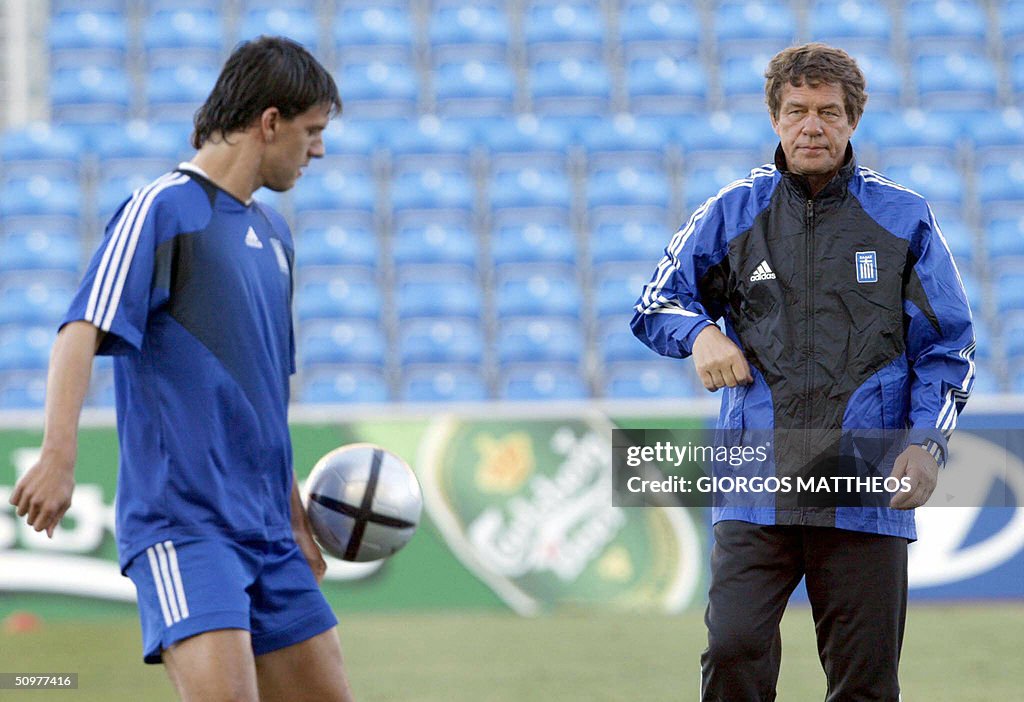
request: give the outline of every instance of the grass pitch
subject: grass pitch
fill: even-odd
[[[645,702],[698,700],[698,658],[706,640],[700,613],[671,617],[615,615],[565,616],[531,619],[492,613],[448,613],[344,616],[341,633],[352,684],[359,702],[518,702],[525,699],[546,702]],[[904,702],[985,702],[1018,699],[1024,682],[1019,658],[1024,647],[1024,603],[980,606],[915,606],[910,611],[901,672]],[[79,672],[78,691],[0,691],[0,700],[105,702],[130,701],[161,702],[175,699],[162,667],[141,664],[139,627],[134,618],[121,617],[73,622],[45,622],[38,630],[21,634],[0,633],[0,672]],[[779,689],[779,702],[814,701],[824,699],[824,678],[817,659],[810,611],[793,607],[783,621],[783,666]]]

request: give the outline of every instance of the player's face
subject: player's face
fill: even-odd
[[[845,109],[842,87],[837,84],[822,83],[812,88],[806,84],[797,87],[787,83],[783,86],[778,117],[772,116],[772,125],[780,140],[790,171],[807,176],[813,189],[818,190],[827,183],[843,164],[846,149],[856,125],[851,123]]]
[[[330,107],[325,105],[317,105],[291,119],[278,119],[273,141],[268,144],[263,158],[263,185],[272,190],[280,192],[288,190],[293,187],[310,160],[323,157],[325,150],[321,134],[330,120]]]

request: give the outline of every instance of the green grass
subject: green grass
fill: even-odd
[[[529,620],[501,614],[350,615],[343,619],[342,638],[352,683],[359,702],[503,702],[523,699],[558,702],[696,700],[698,681],[698,657],[706,639],[699,612],[679,617],[599,616],[562,616]],[[905,702],[985,702],[1018,699],[1023,682],[1019,659],[1024,648],[1024,603],[986,606],[916,606],[910,610],[901,675]],[[0,699],[114,702],[124,700],[155,702],[175,699],[161,667],[141,664],[138,626],[134,619],[117,618],[76,622],[46,622],[40,630],[21,634],[0,634],[0,672],[79,672],[78,691],[0,693]],[[784,660],[779,689],[779,702],[815,701],[824,698],[824,679],[817,658],[809,609],[793,608],[783,620]]]

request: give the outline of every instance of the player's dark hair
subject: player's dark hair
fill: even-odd
[[[785,49],[773,57],[766,70],[765,96],[771,115],[778,120],[781,104],[783,86],[787,83],[798,88],[806,84],[813,88],[823,83],[838,85],[844,93],[844,107],[851,125],[857,124],[863,112],[867,98],[865,78],[855,60],[843,50],[820,43],[810,43]]]
[[[328,71],[301,45],[287,38],[263,36],[240,44],[228,58],[208,98],[195,114],[192,144],[197,150],[209,139],[218,135],[223,136],[248,128],[270,107],[276,107],[284,119],[291,119],[317,105],[327,105],[333,114],[341,113],[342,104],[335,81]]]

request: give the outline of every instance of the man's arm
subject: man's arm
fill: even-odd
[[[295,540],[310,566],[319,584],[322,580],[327,570],[326,563],[319,548],[314,540],[306,511],[303,505],[298,487],[299,483],[297,476],[293,475],[293,485],[290,498],[291,506],[291,520]]]
[[[37,531],[46,531],[49,537],[70,505],[74,484],[74,468],[77,452],[77,439],[79,418],[89,384],[94,356],[103,336],[99,329],[88,322],[72,322],[64,327],[58,335],[52,350],[48,374],[43,444],[40,459],[19,480],[9,500],[16,508],[17,516],[27,516],[27,523]]]

